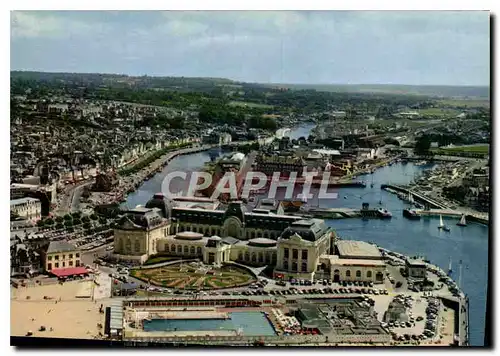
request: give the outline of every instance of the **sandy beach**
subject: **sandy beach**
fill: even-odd
[[[51,285],[17,289],[11,288],[11,319],[10,324],[11,336],[25,336],[28,331],[32,331],[34,337],[84,338],[91,339],[98,335],[100,330],[97,326],[98,322],[104,326],[104,314],[99,313],[100,302],[95,302],[88,298],[76,298],[82,291],[88,288],[88,282],[78,282],[68,282],[63,285]],[[55,299],[44,300],[44,295]],[[38,331],[41,326],[45,327],[46,331]]]

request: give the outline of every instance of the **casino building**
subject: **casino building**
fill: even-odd
[[[381,256],[375,253],[376,248],[369,244],[360,242],[360,246],[352,256],[346,254],[345,241],[338,240],[333,230],[327,226],[323,220],[273,213],[262,208],[248,212],[243,202],[232,202],[223,210],[218,203],[206,198],[175,198],[172,202],[160,194],[156,194],[144,207],[137,207],[126,212],[114,229],[114,256],[120,259],[143,263],[152,255],[163,255],[199,259],[208,264],[222,264],[226,262],[234,262],[250,266],[274,266],[274,275],[278,278],[327,278],[339,280],[363,280],[377,282],[376,274],[386,268]],[[361,276],[357,270],[362,270]]]

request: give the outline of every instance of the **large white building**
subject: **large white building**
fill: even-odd
[[[343,241],[338,239],[332,229],[319,219],[305,219],[299,216],[279,215],[260,209],[256,212],[248,212],[241,202],[231,202],[226,210],[217,210],[217,204],[200,204],[200,200],[195,198],[190,208],[185,198],[178,202],[179,206],[160,195],[156,194],[145,206],[130,210],[120,219],[115,231],[114,255],[121,259],[143,263],[152,255],[176,256],[186,258],[199,259],[208,264],[221,264],[231,261],[250,266],[274,266],[274,277],[283,279],[298,278],[304,279],[327,278],[334,280],[353,280],[383,282],[385,264],[378,249],[370,244],[356,241]]]
[[[16,215],[27,220],[35,220],[41,218],[41,203],[39,199],[27,197],[25,198],[15,199],[10,201],[10,211]]]

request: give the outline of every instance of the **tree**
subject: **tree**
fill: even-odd
[[[84,216],[81,218],[82,222],[86,223],[90,222],[90,218],[88,216]]]
[[[62,218],[64,217],[58,216],[55,218],[55,221],[58,223],[62,223],[64,219]]]
[[[426,135],[422,135],[424,136],[419,137],[416,142],[415,144],[414,153],[418,155],[429,155],[430,151],[429,150],[431,145],[431,141],[429,137]]]
[[[94,213],[90,215],[90,219],[94,220],[98,220],[98,216]]]
[[[71,213],[71,216],[74,218],[79,218],[81,217],[81,213],[79,212],[75,212]]]

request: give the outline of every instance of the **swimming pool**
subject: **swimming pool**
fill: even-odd
[[[267,318],[263,312],[257,312],[234,312],[228,313],[230,319],[225,320],[215,319],[199,319],[195,320],[181,319],[171,320],[173,319],[155,319],[144,322],[144,331],[202,331],[225,330],[235,330],[242,329],[242,334],[246,336],[272,336],[276,335],[275,331]]]

